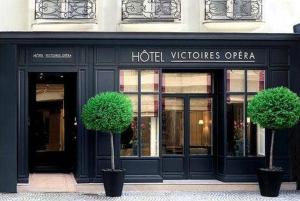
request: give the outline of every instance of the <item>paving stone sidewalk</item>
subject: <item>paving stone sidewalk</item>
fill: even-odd
[[[231,192],[124,192],[122,197],[118,198],[112,198],[106,197],[103,193],[99,194],[68,193],[29,193],[7,194],[0,194],[0,201],[99,201],[103,200],[130,201],[270,201],[274,200],[279,201],[300,201],[300,191],[282,191],[279,197],[275,198],[262,197],[258,192],[243,192],[233,191]]]

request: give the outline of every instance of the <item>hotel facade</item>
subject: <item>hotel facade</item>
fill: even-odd
[[[2,114],[0,118],[0,192],[15,192],[17,183],[27,183],[31,173],[48,172],[72,173],[78,183],[102,183],[101,169],[109,167],[109,135],[86,130],[81,121],[81,108],[91,96],[106,91],[118,91],[129,96],[134,106],[134,119],[125,131],[115,138],[118,168],[126,169],[126,182],[161,182],[168,179],[216,179],[227,182],[241,182],[256,181],[256,170],[266,166],[269,152],[270,131],[252,123],[247,114],[247,103],[257,92],[271,87],[284,86],[299,94],[300,58],[300,36],[293,34],[292,26],[297,23],[296,1],[290,0],[279,1],[257,0],[238,1],[216,0],[159,0],[155,1],[127,0],[116,2],[105,0],[55,0],[19,1],[15,0],[8,3],[0,0],[0,15],[14,11],[15,15],[10,19],[2,17],[4,23],[0,25],[0,107]],[[300,129],[299,125],[293,129],[279,131],[275,141],[275,165],[285,169],[284,181],[295,181],[297,177],[296,164]],[[277,19],[276,9],[281,9],[288,20],[284,21]]]

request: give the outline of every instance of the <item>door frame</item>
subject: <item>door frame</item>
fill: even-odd
[[[183,122],[184,126],[183,133],[184,137],[183,138],[184,142],[183,151],[183,155],[177,154],[172,154],[174,155],[168,154],[162,154],[162,158],[169,158],[167,159],[174,158],[182,158],[183,162],[183,179],[189,179],[193,178],[190,168],[190,159],[205,158],[212,159],[215,155],[215,151],[214,151],[216,144],[215,142],[216,134],[215,124],[216,120],[215,115],[216,111],[215,98],[215,93],[209,94],[177,94],[173,93],[175,94],[162,94],[162,100],[169,97],[176,98],[174,97],[182,98],[184,106],[183,107],[184,111],[183,112]],[[203,99],[207,98],[211,98],[212,102],[212,106],[211,111],[212,112],[211,119],[213,123],[211,128],[212,130],[212,137],[211,141],[212,145],[211,154],[209,155],[191,155],[190,152],[190,102],[191,98],[203,98]],[[213,168],[212,166],[212,170],[213,172]]]
[[[164,97],[179,97],[183,98],[184,102],[184,144],[183,155],[165,155],[161,153],[162,167],[162,173],[163,179],[213,179],[217,176],[215,174],[216,172],[217,162],[216,162],[218,141],[220,140],[218,137],[218,130],[219,118],[217,114],[218,108],[220,103],[218,102],[219,90],[219,81],[217,77],[219,72],[212,70],[193,70],[191,72],[200,73],[210,73],[212,81],[212,93],[169,93],[161,93],[161,109],[162,107],[162,101]],[[190,155],[189,144],[190,146],[190,116],[189,109],[190,103],[190,98],[212,98],[212,114],[211,118],[213,123],[211,128],[212,130],[212,144],[211,155]],[[165,166],[164,161],[172,159],[176,159],[183,158],[183,171],[181,175],[180,172],[169,173],[164,171]],[[203,162],[207,161],[209,167],[209,171],[203,171],[195,172],[191,171],[191,159],[198,159]],[[184,71],[181,70],[177,71],[172,69],[170,72],[182,72],[180,73],[190,72],[188,68]],[[163,77],[163,73],[168,71],[161,71],[161,77]],[[162,139],[161,142],[160,150],[162,150]],[[161,113],[162,115],[162,108]],[[162,119],[161,124],[162,126]],[[162,135],[162,128],[161,133]]]
[[[17,177],[18,183],[29,183],[29,119],[29,73],[51,73],[55,72],[60,73],[74,73],[76,78],[76,112],[77,120],[80,114],[78,109],[82,102],[84,102],[86,98],[86,94],[82,92],[83,89],[79,88],[83,85],[87,85],[86,80],[87,73],[80,75],[80,69],[72,66],[42,66],[34,66],[23,68],[19,67],[18,72],[18,151],[18,157],[17,161],[18,167],[18,173]],[[76,150],[85,150],[87,146],[85,143],[81,142],[81,133],[82,127],[79,125],[77,128],[77,141]],[[75,165],[77,170],[74,170],[77,172],[80,167],[78,167],[79,162],[80,158],[78,156],[79,154],[77,153],[77,158],[74,165]]]
[[[29,148],[28,160],[29,162],[29,171],[36,172],[71,172],[74,165],[76,159],[71,155],[76,149],[76,145],[74,148],[74,141],[73,137],[78,138],[75,136],[73,136],[75,130],[71,124],[76,122],[72,120],[74,116],[77,120],[77,103],[76,98],[77,88],[72,88],[73,85],[77,83],[77,73],[67,72],[54,72],[58,77],[61,73],[64,77],[61,79],[57,77],[45,81],[41,83],[48,84],[62,84],[64,87],[64,101],[63,99],[64,107],[64,147],[65,147],[63,151],[46,151],[41,153],[37,153],[33,150],[31,145]],[[28,97],[28,117],[30,122],[28,125],[28,145],[30,145],[32,139],[31,136],[30,129],[32,124],[32,120],[34,113],[36,107],[38,103],[35,99],[36,99],[36,85],[40,83],[39,79],[38,78],[40,72],[28,72],[28,90],[29,88]],[[35,158],[38,154],[42,160],[57,160],[51,166],[51,162],[45,165],[35,165]],[[43,72],[46,77],[48,73],[54,73],[52,72]],[[62,163],[58,166],[55,166],[60,163]],[[75,109],[75,111],[71,111]]]

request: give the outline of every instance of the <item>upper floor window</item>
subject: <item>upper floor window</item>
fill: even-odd
[[[35,19],[95,19],[96,15],[96,0],[35,0]]]
[[[206,6],[205,15],[205,19],[208,20],[258,20],[256,21],[262,20],[262,0],[205,0],[205,8]]]
[[[122,0],[122,20],[124,21],[128,20],[129,21],[180,21],[181,17],[181,0]]]

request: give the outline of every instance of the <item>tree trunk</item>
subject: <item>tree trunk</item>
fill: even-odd
[[[273,154],[274,140],[275,131],[276,130],[272,129],[271,142],[270,149],[269,164],[269,169],[273,169]]]
[[[110,132],[110,136],[111,148],[111,169],[114,170],[115,170],[115,158],[114,149],[113,134],[114,133]]]

